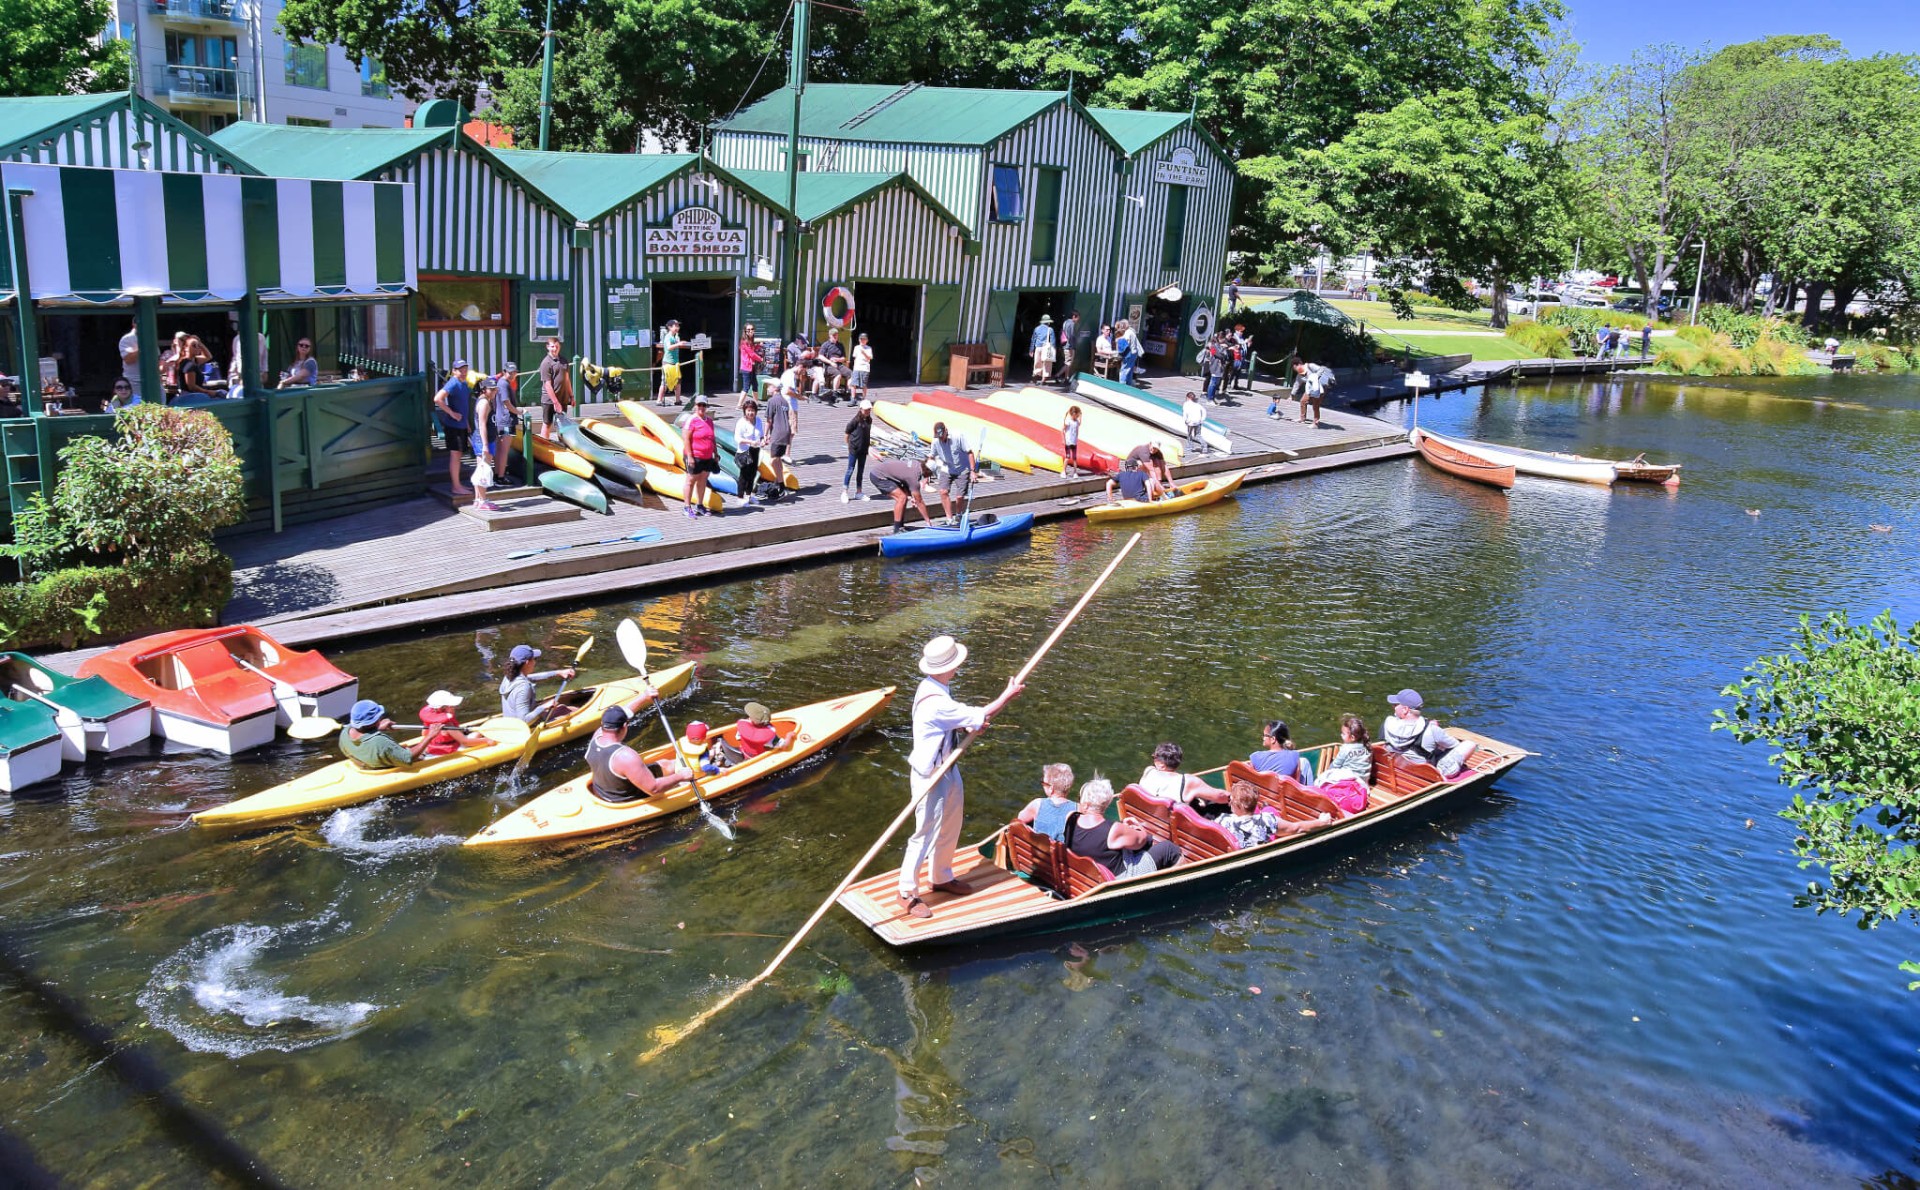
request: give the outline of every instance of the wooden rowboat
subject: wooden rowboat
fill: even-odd
[[[1617,477],[1623,481],[1657,484],[1676,489],[1680,484],[1681,464],[1657,464],[1646,462],[1643,457],[1615,464]]]
[[[609,803],[588,788],[588,775],[584,774],[538,797],[464,841],[472,847],[555,843],[567,839],[660,822],[694,807],[698,798],[690,785],[683,784],[656,796]],[[876,717],[895,693],[891,686],[773,713],[771,721],[783,745],[734,765],[721,774],[701,777],[700,792],[710,801],[742,792],[839,743]],[[673,760],[677,747],[683,755],[698,756],[700,749],[682,739],[641,752],[643,760],[654,765]],[[732,741],[737,722],[715,733]]]
[[[1192,481],[1175,487],[1173,494],[1159,501],[1120,500],[1113,503],[1093,506],[1086,510],[1087,519],[1095,522],[1152,517],[1185,511],[1217,502],[1237,491],[1249,473],[1243,470]]]
[[[1178,867],[1117,880],[1105,869],[1015,822],[977,845],[961,848],[954,863],[955,878],[971,886],[971,894],[923,893],[933,916],[917,919],[905,913],[896,897],[897,869],[856,883],[838,901],[891,946],[904,949],[970,943],[1122,918],[1185,903],[1218,908],[1208,888],[1304,859],[1318,860],[1487,787],[1524,757],[1524,751],[1451,725],[1449,732],[1479,745],[1459,779],[1448,781],[1430,767],[1392,757],[1377,743],[1375,780],[1368,806],[1353,816],[1242,850],[1216,825],[1130,786],[1122,795],[1123,810],[1140,818],[1157,837],[1177,843],[1184,857]],[[1281,778],[1255,773],[1238,761],[1228,768],[1229,776],[1247,776],[1259,790],[1262,803],[1292,822],[1311,822],[1330,804],[1322,795]],[[1311,757],[1322,768],[1336,745],[1325,745]]]
[[[1440,470],[1467,480],[1510,491],[1516,482],[1516,468],[1510,464],[1501,465],[1435,438],[1419,428],[1410,431],[1409,440],[1429,464]]]

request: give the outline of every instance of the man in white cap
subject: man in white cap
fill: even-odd
[[[935,784],[931,778],[967,733],[976,732],[1025,688],[1011,679],[999,697],[982,708],[957,702],[948,690],[951,679],[967,658],[968,649],[948,635],[940,635],[926,645],[918,666],[926,676],[917,688],[912,708],[913,747],[909,757],[911,794],[918,799],[914,833],[907,842],[906,855],[900,869],[898,892],[903,911],[915,918],[931,917],[932,910],[920,897],[919,874],[930,861],[931,890],[959,897],[972,889],[954,878],[952,863],[964,812],[964,791],[958,767],[949,768]]]
[[[1382,740],[1392,752],[1411,760],[1432,764],[1444,777],[1451,778],[1458,774],[1475,749],[1473,741],[1459,741],[1422,714],[1423,700],[1418,691],[1403,689],[1388,698],[1392,711],[1383,726]]]

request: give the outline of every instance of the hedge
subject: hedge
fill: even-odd
[[[203,542],[162,564],[72,567],[55,571],[34,581],[0,586],[0,622],[5,628],[5,646],[11,649],[66,648],[180,628],[214,626],[232,594],[232,562],[228,557]]]

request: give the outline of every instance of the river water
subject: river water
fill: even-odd
[[[1920,951],[1910,926],[1868,932],[1791,907],[1801,876],[1764,755],[1706,730],[1719,688],[1809,612],[1918,614],[1920,383],[1858,377],[1792,381],[1567,383],[1454,394],[1421,403],[1421,424],[1522,444],[1682,460],[1684,487],[1605,490],[1526,479],[1507,497],[1399,462],[1254,489],[1211,511],[1144,524],[1144,545],[967,763],[969,838],[983,835],[1033,796],[1043,762],[1132,777],[1163,738],[1204,768],[1245,752],[1268,714],[1318,743],[1344,710],[1380,719],[1388,692],[1414,685],[1439,716],[1539,752],[1485,797],[1337,859],[1279,873],[1131,922],[922,957],[896,956],[837,909],[774,980],[656,1063],[636,1064],[656,1027],[682,1021],[761,966],[902,804],[905,700],[835,759],[739,805],[733,844],[696,821],[551,854],[472,856],[453,845],[577,763],[550,755],[519,790],[501,775],[284,829],[214,834],[184,816],[317,763],[292,743],[230,762],[184,754],[91,765],[54,791],[0,803],[5,972],[0,974],[0,1162],[92,1185],[198,1183],[224,1163],[249,1161],[287,1184],[877,1184],[1272,1185],[1310,1177],[1339,1185],[1834,1185],[1920,1174],[1915,1003],[1896,964]],[[523,638],[557,651],[598,633],[587,676],[617,673],[612,626],[634,614],[662,657],[699,659],[700,683],[675,722],[912,680],[923,639],[952,630],[974,647],[957,691],[983,700],[1022,661],[1122,538],[1065,521],[1036,532],[1031,548],[908,564],[856,561],[340,652],[337,659],[397,711],[442,684],[486,702],[496,661]]]

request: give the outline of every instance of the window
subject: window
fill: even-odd
[[[992,220],[998,222],[1019,222],[1023,216],[1019,168],[1011,165],[992,165],[991,170],[992,190],[991,194]]]
[[[1177,270],[1181,264],[1187,208],[1188,188],[1181,186],[1169,186],[1163,247],[1162,270]]]
[[[496,277],[459,277],[422,275],[419,279],[419,293],[421,301],[420,325],[422,329],[464,329],[479,325],[505,325],[510,307],[508,280]]]
[[[1054,262],[1057,246],[1064,173],[1062,169],[1043,167],[1037,170],[1035,201],[1033,206],[1031,260],[1035,264],[1050,264]]]
[[[390,97],[390,90],[387,80],[387,73],[383,62],[374,58],[361,59],[360,66],[361,95],[385,99]]]
[[[315,127],[324,128],[331,127],[331,120],[296,116],[288,116],[285,121],[288,126],[303,127]]]
[[[327,49],[326,45],[304,45],[290,40],[285,43],[285,83],[289,85],[326,90],[329,86],[328,77]]]

